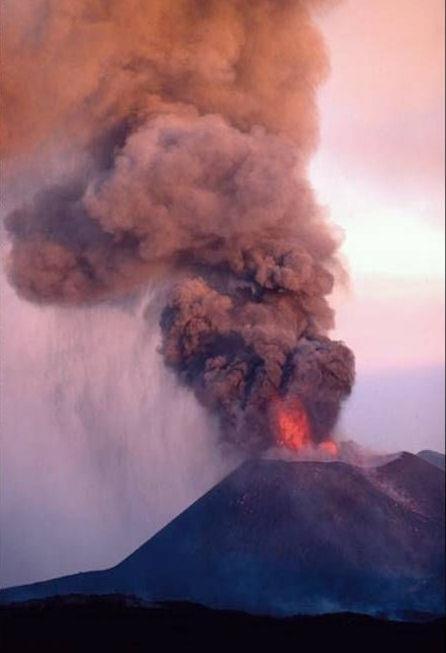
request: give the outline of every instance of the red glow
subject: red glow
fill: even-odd
[[[275,404],[274,411],[275,423],[278,443],[291,449],[298,450],[311,444],[311,431],[309,421],[305,411],[298,399],[292,399],[294,400],[280,401]]]
[[[329,455],[335,457],[338,453],[338,447],[335,442],[331,441],[325,441],[319,444],[318,448],[323,452]]]
[[[312,441],[311,426],[305,409],[298,398],[286,399],[277,399],[272,404],[272,408],[273,428],[278,444],[293,450],[298,451],[304,448],[312,448],[318,451],[325,456],[334,457],[338,456],[338,445],[332,440],[327,440],[322,442],[317,445]]]

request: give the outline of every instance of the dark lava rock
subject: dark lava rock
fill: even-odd
[[[445,470],[445,454],[436,451],[430,450],[423,450],[418,452],[417,456],[434,465],[443,470]]]
[[[230,608],[252,613],[278,615],[354,612],[405,618],[421,613],[440,614],[444,613],[444,473],[416,456],[405,454],[379,468],[364,469],[341,462],[287,462],[275,460],[253,460],[244,464],[201,498],[121,563],[110,570],[85,573],[3,591],[0,595],[1,602],[19,601],[72,593],[132,595],[150,601],[188,601],[216,608]]]

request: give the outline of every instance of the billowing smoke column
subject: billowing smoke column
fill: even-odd
[[[344,398],[350,393],[354,376],[354,357],[343,343],[330,341],[325,335],[334,323],[326,298],[333,288],[338,242],[315,199],[306,176],[306,162],[317,141],[315,89],[326,73],[327,64],[322,40],[310,17],[314,6],[325,3],[307,0],[156,0],[101,1],[35,0],[31,6],[6,10],[5,42],[5,140],[7,153],[44,150],[44,142],[68,138],[81,152],[79,170],[58,186],[41,189],[32,202],[8,215],[7,227],[13,241],[8,272],[19,293],[32,301],[75,305],[118,299],[138,290],[150,279],[172,279],[171,295],[161,317],[163,359],[220,419],[222,437],[253,453],[288,439],[279,433],[282,424],[306,424],[302,442],[321,443],[329,439]]]

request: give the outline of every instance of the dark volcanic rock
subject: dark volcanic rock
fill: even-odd
[[[214,607],[239,609],[255,613],[304,614],[346,611],[401,616],[409,612],[443,613],[444,609],[443,583],[444,569],[444,473],[410,453],[404,455],[381,468],[363,469],[340,462],[287,462],[272,460],[258,460],[247,462],[209,492],[116,567],[106,571],[82,574],[4,591],[1,597],[3,602],[72,593],[103,594],[115,593],[134,595],[149,600],[186,600]]]
[[[376,468],[374,475],[379,481],[382,487],[398,500],[414,511],[422,515],[431,517],[440,522],[444,521],[445,499],[444,475],[436,466],[433,470],[431,465],[423,459],[408,453],[402,453],[400,457],[381,467]]]
[[[443,470],[445,470],[445,454],[436,451],[430,450],[423,450],[418,452],[417,456],[434,465],[438,467]]]

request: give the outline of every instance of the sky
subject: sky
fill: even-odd
[[[319,93],[322,138],[309,172],[319,197],[344,235],[342,250],[350,281],[337,289],[332,301],[338,313],[335,335],[354,349],[357,361],[357,382],[339,425],[339,435],[379,451],[444,449],[444,263],[443,2],[436,0],[346,0],[319,18],[331,56],[331,76]],[[4,585],[28,582],[75,571],[104,567],[118,562],[228,472],[231,463],[222,463],[209,433],[213,428],[212,419],[191,395],[178,388],[158,356],[159,336],[147,333],[141,305],[122,311],[44,309],[20,300],[2,278],[2,464],[0,518],[5,527],[0,552],[0,574]]]
[[[347,0],[320,17],[331,59],[331,76],[320,92],[319,101],[321,120],[320,147],[311,165],[311,176],[321,202],[328,207],[332,220],[341,227],[344,237],[342,252],[351,277],[347,288],[339,288],[334,298],[337,315],[336,336],[348,342],[357,356],[357,381],[355,391],[344,412],[342,429],[346,436],[382,449],[404,448],[414,451],[427,447],[444,450],[444,29],[444,3],[440,0],[373,0]]]

